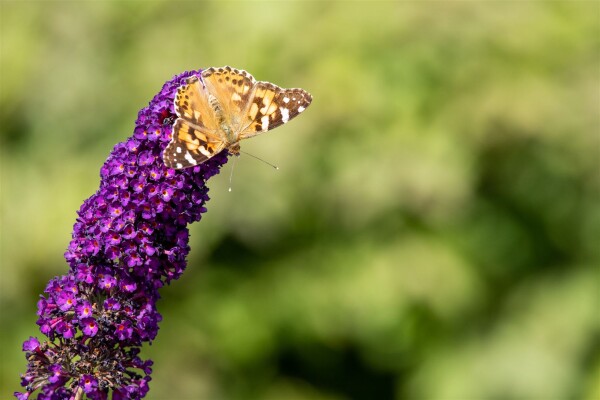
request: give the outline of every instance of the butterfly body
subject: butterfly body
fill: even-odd
[[[168,167],[178,169],[197,165],[226,149],[232,154],[239,155],[241,140],[263,133],[285,123],[306,109],[312,100],[311,94],[301,89],[283,89],[269,82],[257,81],[245,71],[226,66],[219,68],[211,68],[204,70],[200,76],[192,76],[186,80],[186,84],[179,87],[175,99],[175,110],[178,117],[173,125],[172,139],[163,153],[163,160]]]

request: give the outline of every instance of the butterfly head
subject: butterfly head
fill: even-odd
[[[240,155],[240,146],[239,142],[234,143],[228,147],[228,152],[233,155],[238,156]]]

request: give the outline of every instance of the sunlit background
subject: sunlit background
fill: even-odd
[[[68,270],[63,257],[79,205],[98,188],[100,167],[115,144],[131,135],[137,114],[170,77],[186,70],[228,64],[285,87],[303,87],[314,95],[313,105],[292,123],[242,144],[242,149],[280,166],[279,172],[243,154],[238,160],[229,194],[230,164],[212,180],[207,215],[193,226],[188,269],[182,278],[163,290],[159,308],[164,318],[156,341],[143,352],[156,361],[148,399],[282,399],[286,400],[397,399],[600,399],[600,9],[597,2],[230,2],[1,2],[1,255],[0,398],[9,399],[27,365],[20,344],[31,335],[37,335],[36,302],[48,280]]]

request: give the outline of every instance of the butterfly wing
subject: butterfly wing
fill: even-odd
[[[218,68],[212,67],[203,71],[202,76],[203,81],[209,94],[214,96],[222,110],[223,122],[234,132],[239,132],[241,126],[244,122],[243,115],[251,96],[253,88],[256,82],[252,75],[245,71],[236,69],[228,66]]]
[[[245,115],[246,122],[240,131],[239,135],[239,139],[249,138],[266,131],[271,130],[289,121],[305,110],[312,103],[312,97],[309,93],[302,89],[297,88],[291,89],[284,89],[269,82],[260,81],[255,84],[251,98],[246,108]]]
[[[205,88],[195,75],[187,79],[187,84],[179,87],[175,99],[175,111],[179,117],[173,125],[172,139],[163,153],[163,161],[167,167],[179,169],[196,165],[202,163],[221,151],[226,147],[225,139],[217,128],[215,114],[209,103]]]
[[[197,76],[191,76],[186,80],[187,84],[179,87],[175,97],[175,111],[177,116],[195,125],[200,130],[215,134],[218,126],[214,112],[208,101],[208,93]]]
[[[173,138],[166,148],[163,153],[163,161],[167,167],[172,168],[179,169],[197,165],[209,159],[223,150],[226,146],[226,142],[220,137],[214,134],[210,134],[198,129],[198,127],[180,118],[178,118],[173,126]]]

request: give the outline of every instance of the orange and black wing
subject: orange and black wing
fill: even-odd
[[[170,168],[180,169],[197,165],[209,159],[223,150],[226,146],[226,142],[220,137],[213,134],[209,134],[198,129],[193,125],[180,118],[176,120],[173,129],[173,138],[166,148],[163,153],[163,159],[166,166]]]
[[[261,81],[256,83],[249,103],[245,112],[245,123],[239,135],[240,139],[248,138],[275,128],[286,123],[304,111],[312,103],[312,97],[307,91],[298,88],[290,89],[285,89],[271,83]]]
[[[249,102],[256,81],[247,71],[236,69],[228,66],[218,68],[212,67],[203,71],[202,78],[208,94],[214,96],[217,106],[221,109],[216,113],[221,115],[222,122],[234,132],[239,132],[244,122],[243,115]]]
[[[209,103],[206,89],[197,76],[188,77],[187,83],[178,88],[175,100],[175,110],[179,118],[174,123],[171,141],[163,152],[163,161],[167,167],[179,169],[197,165],[207,160],[224,149],[226,144],[218,128],[215,113]]]

